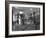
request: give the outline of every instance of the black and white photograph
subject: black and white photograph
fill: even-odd
[[[30,7],[12,7],[12,15],[13,13],[12,17],[13,15],[12,27],[12,31],[22,31],[35,30],[40,30],[40,8]]]
[[[44,23],[43,19],[44,21],[43,14],[44,10],[43,9],[44,6],[42,5],[45,3],[36,3],[38,4],[34,3],[36,4],[32,3],[28,4],[30,3],[24,3],[20,2],[22,3],[9,3],[8,8],[9,17],[8,15],[9,19],[8,24],[8,35],[22,35],[26,34],[24,35],[33,34],[37,34],[35,35],[39,34],[43,34],[44,29],[43,26],[44,28],[43,24],[44,25],[43,21]]]

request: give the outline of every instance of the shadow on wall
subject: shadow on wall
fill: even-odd
[[[5,37],[8,38],[21,38],[19,37]]]

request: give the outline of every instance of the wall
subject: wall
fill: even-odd
[[[5,0],[0,0],[0,38],[5,38]],[[29,37],[18,37],[18,38],[46,38],[46,33],[45,34],[44,36],[29,36]],[[31,2],[46,2],[46,0],[19,0],[19,1],[31,1]],[[46,30],[45,31],[46,32]],[[18,1],[18,0],[17,1]],[[46,6],[45,6],[46,7]],[[46,14],[46,13],[45,13]],[[46,16],[46,15],[45,15]],[[46,19],[46,18],[45,19]],[[45,20],[46,21],[46,20]],[[45,27],[46,27],[46,26]],[[45,28],[46,29],[46,28]]]

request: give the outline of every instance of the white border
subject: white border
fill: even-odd
[[[42,18],[43,14],[43,6],[41,5],[30,5],[18,4],[9,4],[9,35],[14,35],[25,34],[34,34],[39,33],[43,33],[43,16]],[[36,30],[28,31],[12,31],[12,16],[11,18],[12,14],[12,7],[33,7],[40,8],[40,30]]]

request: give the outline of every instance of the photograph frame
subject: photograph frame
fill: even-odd
[[[37,2],[30,2],[18,1],[5,1],[5,36],[8,37],[18,37],[29,36],[34,36],[45,35],[45,3]],[[8,11],[9,7],[9,4],[19,4],[17,3],[21,4],[25,4],[23,3],[27,4],[31,4],[38,5],[43,5],[43,33],[32,34],[28,34],[16,35],[9,35],[9,25],[8,27],[9,23],[8,25],[9,19],[9,9]]]

